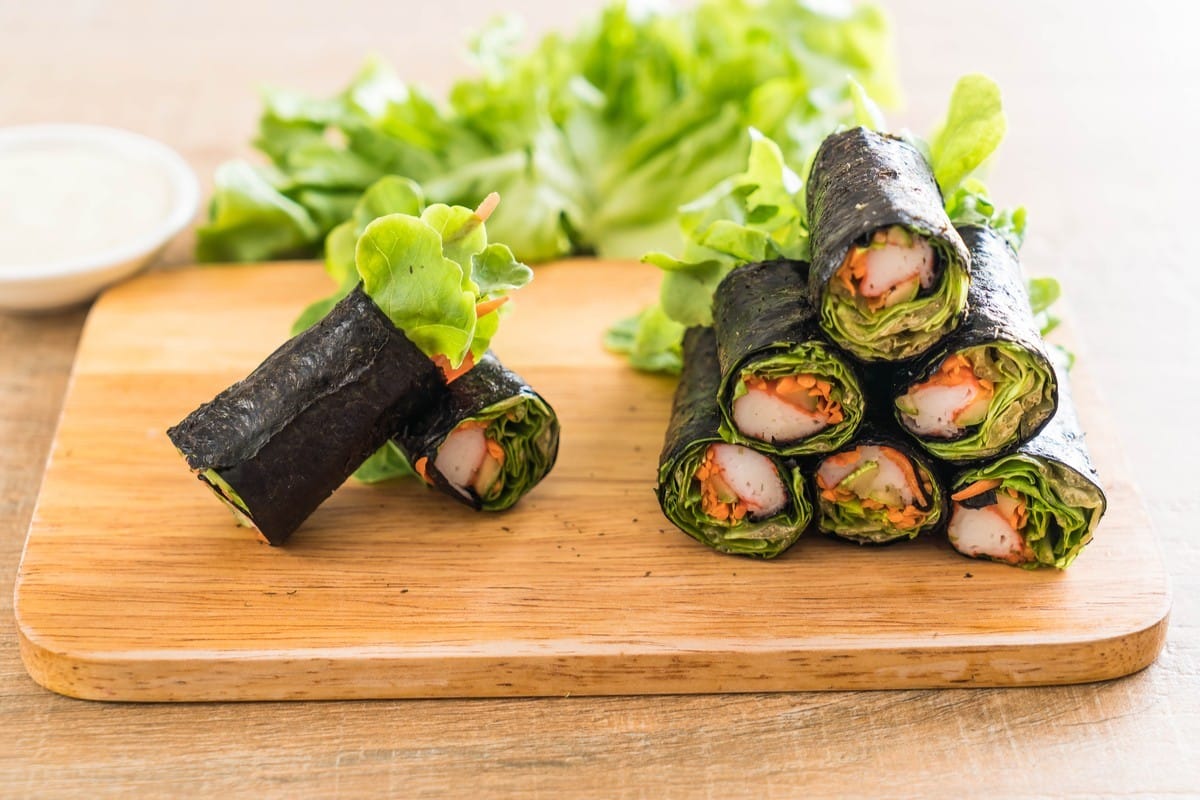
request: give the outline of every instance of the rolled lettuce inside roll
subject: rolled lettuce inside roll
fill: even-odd
[[[851,245],[821,296],[821,323],[832,337],[858,357],[867,360],[900,360],[925,352],[955,327],[965,306],[969,283],[968,272],[954,249],[943,241],[899,225],[875,230],[867,239]]]
[[[895,401],[898,421],[934,455],[949,460],[984,458],[997,454],[1015,442],[1029,438],[1053,413],[1055,406],[1054,376],[1050,365],[1042,355],[1014,342],[998,341],[992,344],[964,348],[947,355],[927,379],[911,384]]]
[[[396,440],[422,480],[478,510],[498,511],[511,507],[550,472],[556,459],[560,432],[559,420],[550,405],[516,374],[507,369],[489,351],[470,371],[450,384],[447,402],[411,425]]]
[[[941,518],[941,490],[930,471],[923,463],[895,447],[884,444],[863,444],[827,457],[820,462],[815,477],[818,492],[817,523],[820,530],[861,543],[883,543],[901,539],[910,539],[935,526]]]
[[[659,474],[660,500],[664,513],[676,526],[706,545],[721,552],[770,558],[786,550],[801,534],[811,516],[811,508],[804,495],[803,478],[799,470],[787,468],[775,458],[740,445],[708,440],[693,443],[677,458],[663,464]]]
[[[812,255],[808,292],[825,331],[837,343],[864,361],[897,361],[923,354],[959,324],[967,303],[972,258],[946,212],[939,187],[927,160],[914,146],[900,138],[858,127],[830,135],[821,143],[811,168],[806,195]]]
[[[1017,256],[1002,235],[984,226],[968,225],[957,228],[971,256],[972,278],[968,300],[970,314],[925,360],[896,369],[893,394],[894,418],[929,452],[945,460],[958,462],[995,457],[1036,436],[1057,409],[1059,388],[1051,358],[1034,317]]]
[[[725,442],[720,435],[721,417],[716,394],[720,382],[714,330],[710,327],[691,327],[683,340],[683,368],[675,394],[659,463],[657,496],[664,515],[687,535],[720,552],[773,558],[796,542],[811,519],[812,509],[805,495],[804,480],[800,470],[769,454],[738,444]]]
[[[1105,508],[1105,500],[1100,488],[1083,475],[1063,464],[1024,454],[1014,454],[981,468],[967,471],[956,481],[951,499],[953,503],[948,533],[952,546],[965,555],[1029,567],[1050,566],[1062,569],[1068,566],[1090,540]]]
[[[774,354],[749,363],[724,385],[722,409],[725,414],[724,432],[730,440],[756,444],[785,455],[826,452],[841,446],[853,435],[863,415],[863,396],[856,378],[843,359],[819,342],[807,342],[789,347],[782,343]]]
[[[826,342],[819,324],[818,315],[808,296],[809,263],[780,259],[742,265],[730,272],[716,288],[712,305],[720,375],[719,400],[724,421],[720,432],[728,440],[786,456],[830,451],[850,440],[863,416],[864,400],[857,378],[847,358]]]

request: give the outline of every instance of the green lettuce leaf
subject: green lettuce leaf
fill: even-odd
[[[650,306],[638,313],[615,324],[605,334],[604,345],[612,352],[627,356],[630,364],[636,369],[648,372],[660,372],[677,376],[682,368],[682,338],[686,327],[668,317],[661,306]]]
[[[231,162],[220,166],[215,176],[214,194],[210,204],[209,221],[197,230],[197,258],[203,261],[253,261],[299,254],[319,239],[321,232],[307,209],[282,193],[277,186],[283,179],[269,170],[257,169],[244,162]]]
[[[389,441],[371,456],[353,473],[353,477],[364,483],[373,484],[404,477],[417,476],[403,450],[393,441]]]
[[[459,366],[468,352],[475,332],[476,317],[475,312],[476,296],[469,277],[460,264],[443,253],[442,238],[438,230],[420,218],[395,213],[375,220],[365,229],[356,246],[355,262],[366,292],[401,331],[429,357],[445,356],[455,368]]]
[[[520,29],[510,18],[485,27],[470,44],[478,75],[456,82],[443,100],[401,79],[383,60],[372,56],[341,92],[324,99],[278,89],[265,92],[256,146],[271,161],[267,167],[237,166],[238,175],[218,175],[217,194],[197,249],[202,260],[255,260],[316,252],[326,234],[349,217],[358,196],[383,176],[402,176],[419,187],[422,202],[467,206],[493,191],[507,199],[490,221],[492,235],[525,261],[544,261],[575,253],[627,258],[678,246],[674,212],[743,168],[751,148],[750,127],[763,131],[798,165],[828,130],[848,117],[849,77],[882,104],[898,99],[888,23],[880,9],[866,4],[851,9],[798,0],[703,0],[693,7],[672,10],[615,1],[574,32],[548,34],[528,49],[519,49]]]
[[[983,75],[973,74],[962,77],[957,83],[952,94],[946,121],[930,141],[931,166],[944,195],[953,191],[968,176],[981,166],[1000,144],[1006,131],[1006,121],[1002,108],[1000,90],[995,82]]]

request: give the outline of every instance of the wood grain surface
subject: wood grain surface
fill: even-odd
[[[75,701],[45,690],[28,678],[19,658],[11,591],[84,316],[80,311],[41,317],[0,317],[0,617],[0,797],[447,797],[464,793],[521,798],[808,797],[1194,797],[1200,792],[1200,551],[1190,420],[1200,403],[1200,377],[1190,355],[1200,340],[1200,277],[1189,251],[1197,170],[1190,155],[1200,123],[1200,51],[1192,41],[1200,23],[1196,4],[1093,1],[978,3],[889,0],[907,106],[889,120],[924,131],[934,122],[957,75],[982,70],[1002,83],[1010,125],[990,182],[1000,201],[1026,203],[1032,225],[1022,254],[1028,269],[1062,278],[1087,368],[1112,415],[1171,574],[1174,601],[1165,650],[1150,667],[1130,677],[1098,684],[1042,688],[529,699],[129,705]],[[441,88],[471,68],[462,57],[463,32],[505,7],[525,16],[533,32],[564,27],[592,12],[599,2],[445,0],[433,5],[317,2],[95,3],[0,3],[0,124],[65,121],[111,124],[150,134],[181,150],[207,188],[217,163],[248,152],[259,102],[253,87],[263,83],[334,92],[371,50],[398,63],[402,75]],[[192,238],[184,235],[167,251],[166,266],[189,263]],[[1146,376],[1162,376],[1148,404]]]
[[[163,431],[246,373],[285,339],[292,318],[331,288],[318,264],[213,267],[149,275],[113,289],[96,303],[85,331],[17,579],[15,608],[24,663],[38,683],[70,696],[116,700],[315,699],[727,692],[1078,683],[1122,676],[1150,664],[1164,642],[1169,604],[1166,573],[1144,508],[1090,383],[1075,373],[1077,404],[1111,504],[1093,543],[1066,572],[1024,570],[963,559],[938,536],[884,548],[849,545],[811,533],[771,562],[716,554],[674,529],[662,516],[652,493],[674,382],[635,373],[601,346],[606,327],[654,299],[646,265],[582,260],[541,266],[492,346],[556,408],[564,429],[556,470],[510,513],[475,513],[412,481],[372,487],[349,482],[280,549],[259,543],[187,470]]]

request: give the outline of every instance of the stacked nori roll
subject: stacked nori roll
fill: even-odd
[[[283,345],[247,376],[167,430],[168,435],[198,478],[229,506],[240,523],[253,527],[268,544],[279,546],[371,455],[391,441],[398,445],[428,483],[478,510],[501,510],[510,507],[550,472],[558,450],[559,424],[552,407],[524,381],[488,352],[468,371],[448,384],[441,369],[397,328],[360,286],[338,302],[324,318]],[[460,429],[468,432],[457,441],[478,440],[479,458],[473,465],[456,464],[459,475],[446,475],[441,447]]]
[[[167,432],[196,475],[233,509],[238,520],[255,528],[270,545],[280,545],[369,456],[386,442],[398,425],[441,400],[446,386],[440,369],[406,337],[359,287],[342,299],[319,323],[289,340],[244,379],[218,394]]]
[[[929,166],[914,147],[894,137],[857,129],[829,136],[817,153],[807,190],[813,264],[780,260],[744,265],[730,272],[713,295],[713,329],[690,329],[684,341],[684,367],[660,461],[658,497],[665,514],[681,529],[717,550],[770,557],[781,553],[802,534],[801,524],[861,544],[881,544],[946,530],[952,547],[965,555],[1029,567],[1066,568],[1090,539],[1105,509],[1105,495],[1090,461],[1066,383],[1065,370],[1040,335],[1016,254],[1001,233],[980,225],[951,226]],[[754,514],[755,492],[744,496],[732,476],[747,461],[712,457],[717,447],[737,447],[773,465],[790,498],[787,536],[745,546],[765,519]]]
[[[449,384],[446,400],[400,426],[392,437],[423,480],[445,494],[478,510],[498,511],[511,507],[549,473],[556,460],[560,435],[559,420],[551,407],[524,379],[504,366],[490,350],[465,374]],[[478,467],[468,463],[477,458]]]

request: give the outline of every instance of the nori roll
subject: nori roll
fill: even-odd
[[[868,414],[854,439],[839,450],[822,458],[816,465],[813,479],[816,498],[816,519],[819,530],[862,544],[877,544],[913,538],[938,526],[944,517],[945,499],[933,468],[903,437],[889,418],[880,414]]]
[[[809,280],[810,297],[820,312],[822,327],[834,341],[864,361],[897,361],[921,355],[957,326],[966,308],[970,258],[963,241],[950,223],[932,169],[918,150],[901,139],[860,127],[828,136],[818,150],[810,174],[806,200],[811,233],[812,263]]]
[[[971,225],[958,228],[972,256],[972,281],[969,293],[969,312],[963,324],[936,347],[934,356],[898,371],[893,397],[896,420],[929,452],[951,462],[993,457],[1032,437],[1050,418],[1057,402],[1058,392],[1054,371],[1030,305],[1017,255],[1001,235],[988,227]]]
[[[948,532],[951,545],[962,554],[1032,568],[1043,566],[1065,569],[1091,540],[1108,502],[1086,446],[1086,442],[1070,395],[1063,365],[1056,363],[1059,390],[1058,407],[1050,421],[1036,436],[1009,455],[961,470],[950,483],[952,506]]]
[[[490,350],[469,371],[449,384],[445,399],[418,417],[407,421],[394,439],[422,479],[446,494],[478,510],[502,510],[511,507],[550,472],[557,456],[560,434],[559,420],[550,405],[517,374],[504,367]]]
[[[813,512],[804,492],[804,481],[799,469],[784,464],[780,459],[744,446],[725,442],[720,435],[721,416],[716,399],[719,377],[714,329],[695,327],[686,331],[683,344],[684,363],[660,457],[657,495],[664,514],[676,526],[705,545],[722,552],[771,558],[785,551],[803,533]]]
[[[721,380],[718,397],[723,420],[721,431],[725,439],[785,456],[829,451],[849,440],[863,416],[864,398],[853,368],[840,353],[823,339],[815,309],[807,300],[807,263],[782,259],[739,266],[723,279],[714,293],[713,313]]]
[[[402,423],[441,398],[446,387],[440,369],[405,336],[359,287],[342,299],[319,323],[288,341],[244,379],[225,390],[167,432],[196,475],[232,508],[240,522],[254,527],[270,545],[280,545],[372,453],[379,448]]]

